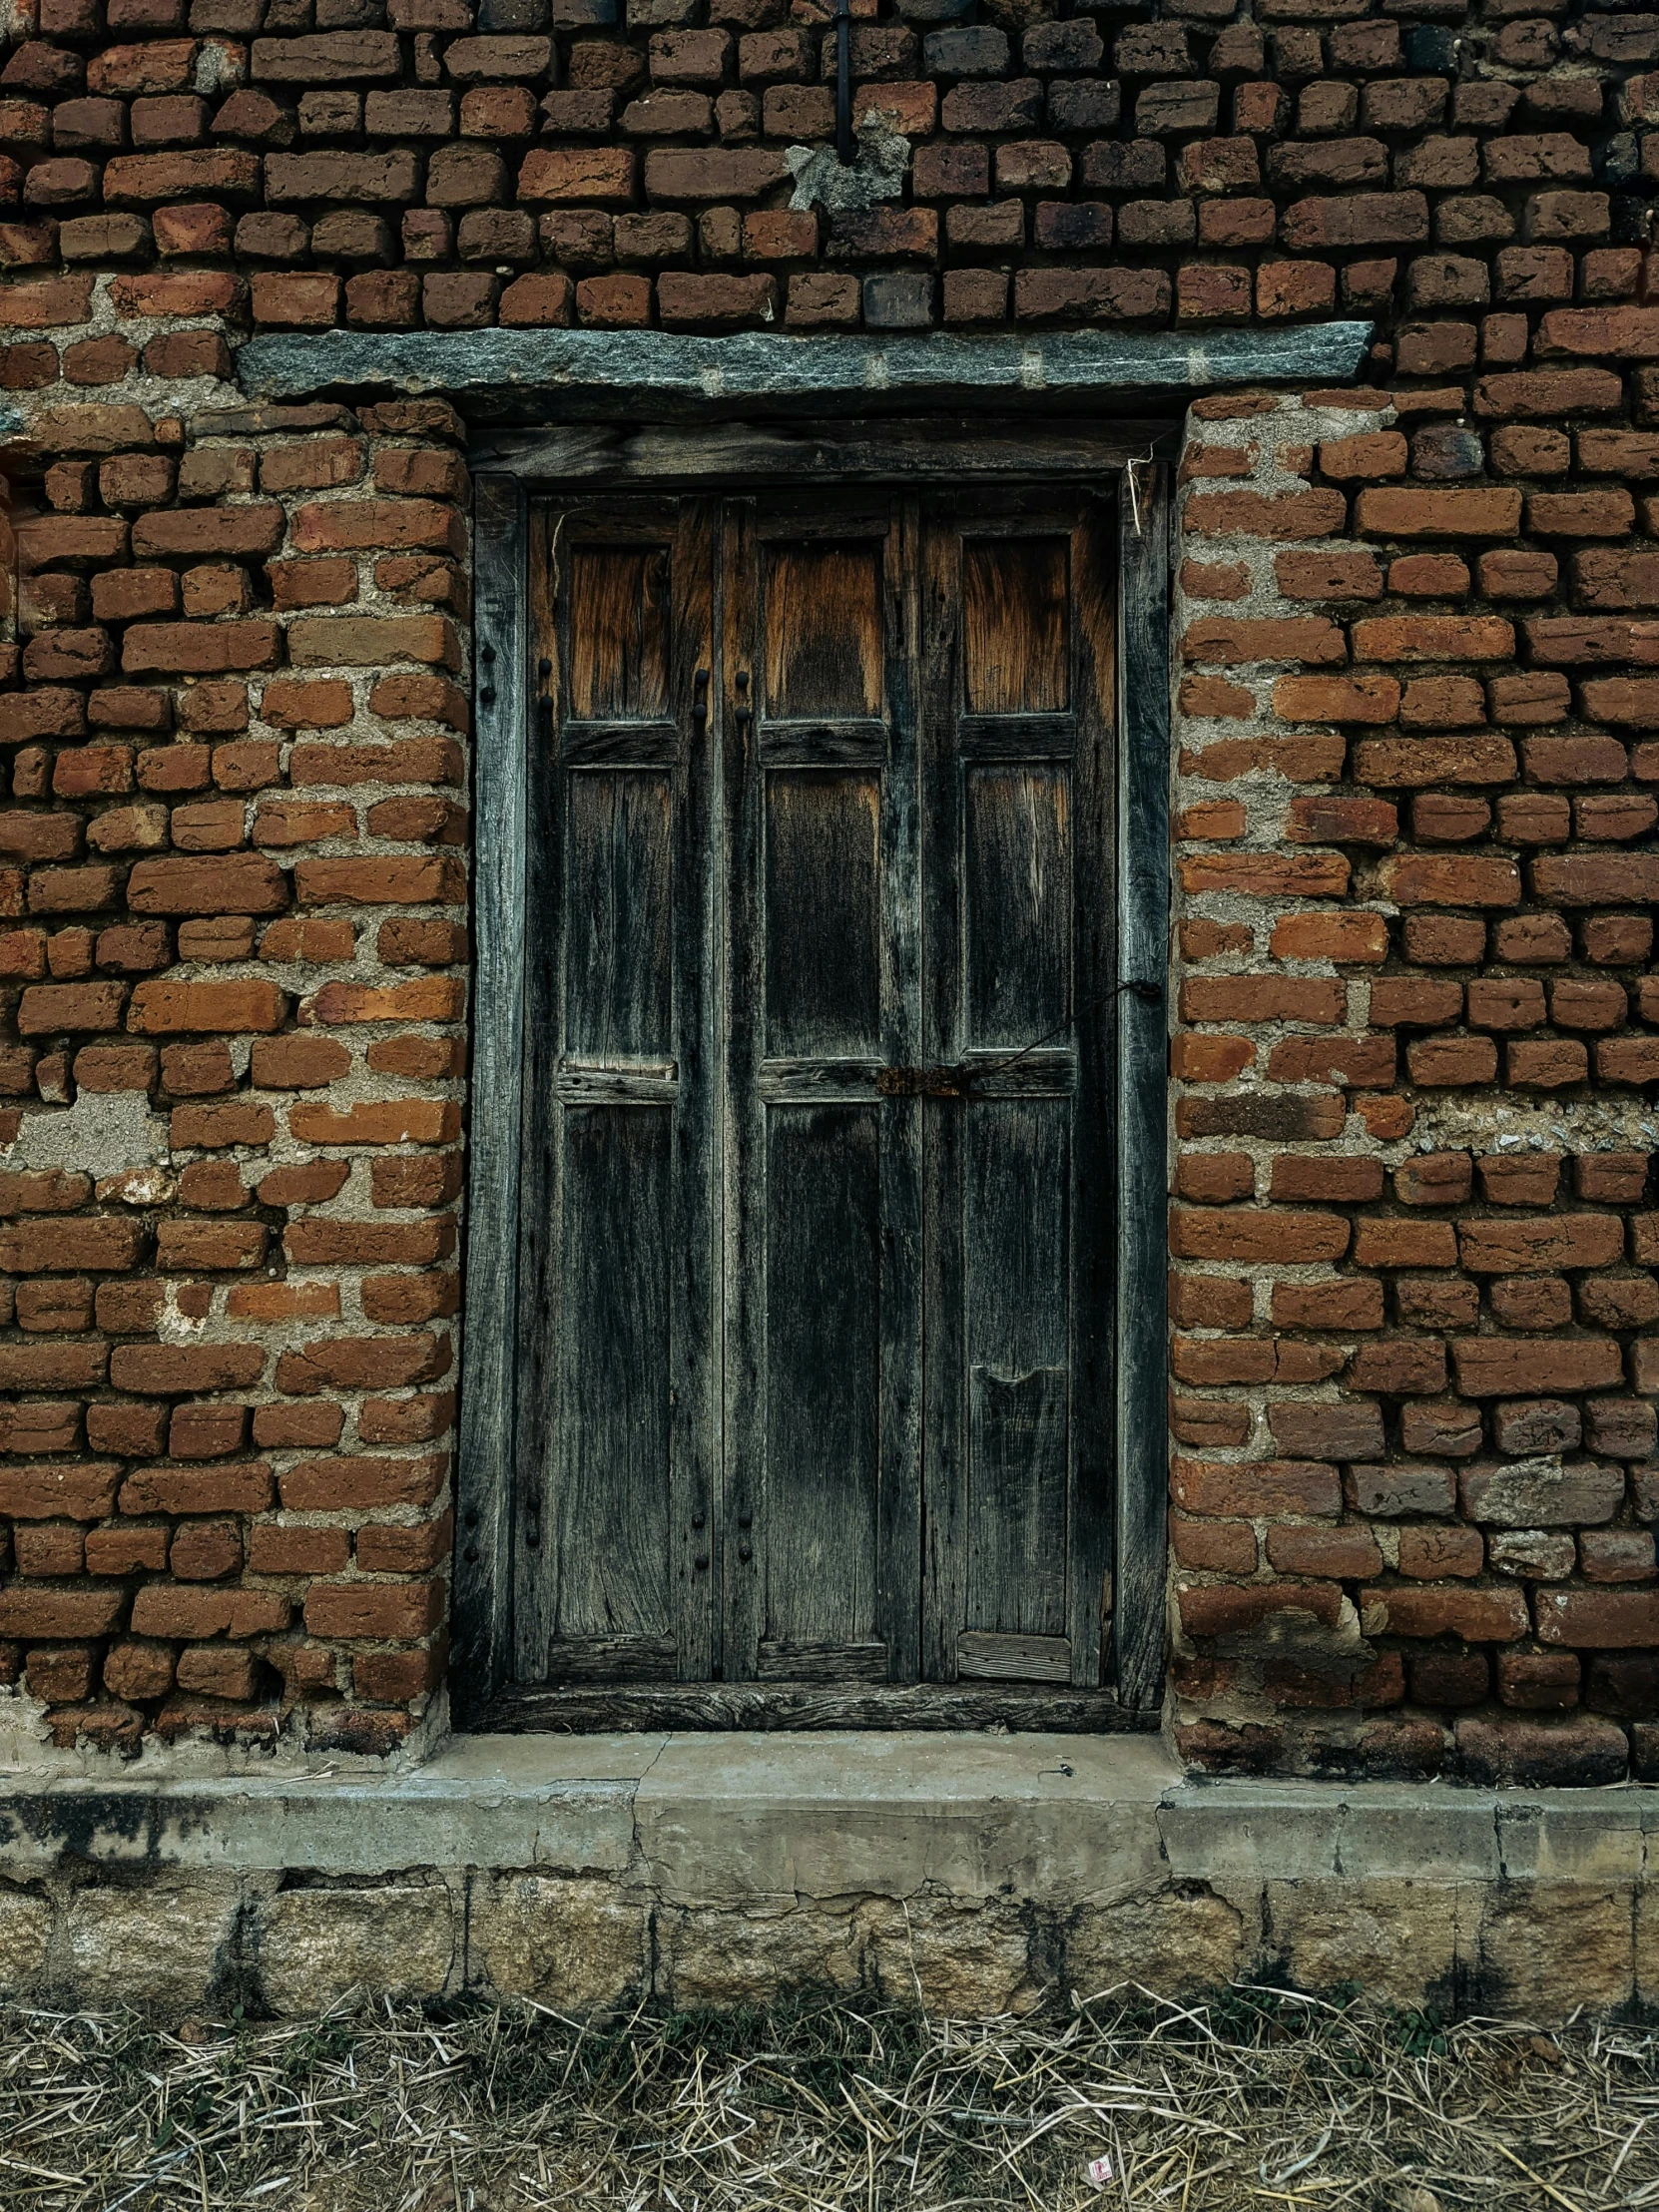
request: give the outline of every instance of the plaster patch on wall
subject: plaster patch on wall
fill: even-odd
[[[1415,1095],[1415,1116],[1410,1140],[1400,1153],[1439,1150],[1586,1152],[1602,1150],[1659,1150],[1659,1115],[1639,1100],[1607,1096],[1536,1102],[1486,1096],[1442,1095],[1419,1091]]]
[[[14,1170],[81,1172],[101,1179],[127,1169],[166,1166],[170,1161],[167,1119],[152,1113],[148,1098],[143,1092],[82,1093],[73,1105],[59,1112],[31,1115],[23,1120],[16,1140],[2,1155]]]
[[[797,182],[789,207],[798,212],[820,207],[832,214],[864,209],[899,197],[910,156],[910,141],[893,130],[888,112],[869,107],[854,126],[859,148],[854,166],[842,166],[832,146],[791,146],[785,150],[785,160]]]

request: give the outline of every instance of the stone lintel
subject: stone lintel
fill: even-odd
[[[791,336],[755,332],[716,337],[633,330],[511,330],[369,333],[342,330],[257,336],[237,353],[238,379],[250,397],[290,399],[323,391],[371,387],[445,395],[469,411],[641,412],[652,416],[726,409],[877,411],[904,404],[1118,405],[1130,393],[1193,392],[1239,383],[1348,383],[1358,374],[1372,335],[1372,322],[1348,319],[1273,331],[1136,332],[1066,331],[1015,337]]]

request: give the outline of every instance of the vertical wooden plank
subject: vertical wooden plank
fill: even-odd
[[[757,633],[754,502],[733,498],[724,507],[719,570],[720,662],[712,712],[720,718],[722,775],[722,842],[720,873],[726,903],[720,958],[723,967],[725,1078],[721,1113],[724,1301],[722,1489],[716,1531],[720,1549],[721,1673],[726,1681],[754,1680],[759,1670],[763,1594],[755,1524],[761,1509],[766,1449],[765,1178],[764,1129],[759,1084],[765,985],[765,952],[761,914],[763,812],[754,712]]]
[[[911,575],[914,534],[894,500],[875,508],[733,503],[725,574],[728,883],[728,1383],[727,1674],[845,1663],[911,1681],[919,1665],[919,1101],[877,1088],[878,1068],[913,1063],[918,1040],[918,886]]]
[[[718,1442],[717,1359],[720,1339],[715,1101],[718,1061],[715,1045],[715,732],[708,699],[715,680],[715,571],[718,506],[711,500],[682,501],[675,549],[671,634],[670,696],[681,739],[672,908],[679,1094],[674,1129],[672,1266],[674,1283],[670,1368],[671,1453],[671,1569],[676,1585],[673,1608],[680,1680],[710,1680],[715,1655],[715,1490]]]
[[[1063,1047],[1073,1023],[1073,901],[1079,887],[1092,902],[1104,888],[1073,869],[1072,773],[1067,764],[1000,764],[967,768],[963,790],[964,961],[964,1042],[973,1047],[1024,1048],[1039,1038]]]
[[[556,1095],[556,1075],[564,1041],[564,812],[558,732],[569,711],[568,551],[560,558],[568,509],[537,501],[529,512],[527,579],[527,661],[535,667],[524,783],[525,819],[521,1084],[515,1373],[516,1418],[511,1454],[503,1463],[514,1542],[511,1588],[513,1674],[518,1683],[545,1681],[557,1603],[555,1535],[563,1517],[560,1499],[547,1488],[557,1462],[568,1365],[560,1355],[565,1187],[564,1119]]]
[[[711,1665],[709,1500],[714,1337],[709,1053],[710,877],[708,742],[702,716],[712,638],[712,551],[706,505],[624,502],[536,511],[531,529],[531,624],[551,710],[533,742],[529,767],[524,1137],[521,1153],[515,1642],[516,1678],[528,1684],[574,1668],[706,1679]],[[595,717],[608,743],[592,747]]]
[[[1070,1100],[983,1099],[955,1109],[963,1135],[963,1302],[967,1421],[966,1593],[962,1626],[969,1630],[1059,1636],[1066,1633],[1070,1366],[1072,1354],[1071,1243],[1073,1188]]]
[[[864,1104],[763,1105],[765,1197],[759,1239],[746,1256],[747,1273],[766,1284],[765,1475],[752,1546],[765,1565],[764,1636],[792,1647],[867,1645],[877,1639],[879,1523],[875,1490],[881,1462],[880,1109],[874,1100]]]
[[[568,1108],[559,1115],[562,1199],[552,1354],[557,1421],[544,1477],[548,1487],[535,1566],[538,1589],[519,1592],[521,1615],[542,1615],[551,1588],[552,1633],[562,1644],[607,1639],[656,1642],[670,1634],[672,1266],[672,1108],[624,1104]],[[521,1680],[546,1676],[546,1637],[520,1654]]]
[[[1171,511],[1167,467],[1133,462],[1120,491],[1119,808],[1120,812],[1118,1129],[1118,1477],[1114,1659],[1120,1701],[1140,1708],[1155,1705],[1161,1693],[1165,1631],[1165,1534],[1167,1522],[1166,1338],[1167,1201],[1166,1104],[1169,889],[1169,580]]]
[[[920,1668],[923,1348],[921,1195],[922,1101],[894,1095],[880,1104],[880,1450],[878,1620],[886,1644],[889,1680],[914,1681]],[[921,1055],[922,880],[918,695],[920,505],[914,494],[894,499],[883,561],[882,619],[889,748],[881,793],[882,1056],[887,1066],[914,1064]]]
[[[520,485],[510,476],[485,475],[475,481],[476,673],[472,918],[476,962],[473,994],[465,1274],[460,1380],[452,1699],[462,1721],[485,1701],[505,1677],[510,1640],[511,1486],[515,1407],[519,1114],[523,1040],[525,778],[528,712],[525,511]]]
[[[1110,511],[1092,499],[1084,507],[1072,545],[1074,695],[1078,715],[1074,773],[1074,1011],[1077,1057],[1073,1163],[1072,1413],[1067,1624],[1072,1684],[1092,1689],[1102,1683],[1104,1584],[1112,1570],[1118,1494],[1126,1475],[1118,1460],[1118,1364],[1116,1356],[1118,1217],[1116,1049],[1120,999],[1117,989],[1118,770],[1119,725],[1116,656],[1116,558]]]
[[[922,1490],[923,1494],[922,1677],[932,1682],[957,1679],[956,1639],[965,1615],[967,1421],[964,1390],[962,1161],[963,1111],[954,1100],[923,1101],[922,1161],[923,1323]],[[929,514],[922,530],[920,572],[920,670],[918,710],[922,830],[922,1062],[935,1065],[954,1063],[961,1047],[962,960],[960,772],[954,733],[962,671],[960,536],[949,519]]]

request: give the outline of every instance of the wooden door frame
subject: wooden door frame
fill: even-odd
[[[920,484],[963,477],[1112,481],[1118,502],[1117,789],[1119,853],[1117,930],[1117,1468],[1113,1617],[1115,1692],[1031,1695],[1037,1725],[1150,1729],[1158,1724],[1165,1662],[1167,1147],[1170,710],[1171,449],[1180,426],[1155,422],[886,419],[837,423],[715,423],[672,428],[580,423],[484,434],[474,455],[475,649],[473,927],[474,950],[450,1696],[460,1728],[524,1725],[511,1692],[512,1483],[517,1415],[518,1237],[526,928],[529,742],[541,686],[532,658],[528,544],[529,500],[563,492],[778,483]]]

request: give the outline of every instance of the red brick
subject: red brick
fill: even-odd
[[[121,1473],[119,1465],[108,1461],[94,1460],[71,1463],[48,1462],[11,1465],[0,1462],[0,1512],[18,1521],[65,1519],[86,1522],[101,1520],[113,1511]]]
[[[1225,1517],[1244,1515],[1288,1513],[1309,1516],[1334,1517],[1342,1507],[1341,1483],[1334,1467],[1318,1462],[1272,1460],[1210,1463],[1177,1457],[1172,1470],[1171,1495],[1184,1512]]]
[[[1473,1642],[1513,1642],[1528,1634],[1530,1628],[1524,1596],[1514,1587],[1484,1588],[1456,1588],[1426,1585],[1417,1587],[1392,1587],[1367,1592],[1361,1617],[1366,1633],[1429,1638],[1449,1633]]]
[[[169,858],[141,861],[132,868],[128,883],[128,899],[135,912],[172,915],[232,913],[255,914],[277,911],[287,903],[287,879],[273,861],[263,856],[252,854],[210,859]]]
[[[1544,1390],[1569,1392],[1615,1386],[1622,1381],[1622,1362],[1618,1345],[1608,1339],[1573,1339],[1476,1338],[1456,1340],[1451,1345],[1458,1388],[1466,1397],[1497,1396]]]
[[[1659,1644],[1659,1590],[1569,1589],[1541,1588],[1536,1592],[1537,1631],[1540,1642],[1584,1649],[1626,1649]]]
[[[197,1640],[226,1636],[243,1637],[279,1632],[288,1625],[289,1603],[285,1596],[270,1591],[230,1588],[218,1589],[159,1582],[144,1585],[133,1597],[131,1624],[135,1635]]]
[[[1501,907],[1518,905],[1521,894],[1519,869],[1513,859],[1500,855],[1406,853],[1384,857],[1380,873],[1389,895],[1402,905]]]
[[[1329,1628],[1335,1628],[1340,1616],[1342,1593],[1334,1583],[1178,1586],[1178,1600],[1183,1627],[1190,1636],[1212,1636],[1251,1632],[1277,1613],[1288,1612],[1307,1615]]]
[[[1350,1228],[1340,1216],[1313,1212],[1289,1213],[1269,1209],[1210,1211],[1198,1209],[1176,1209],[1171,1222],[1171,1251],[1179,1257],[1233,1262],[1302,1263],[1340,1259],[1348,1247]]]
[[[1382,1554],[1370,1530],[1362,1526],[1342,1526],[1334,1528],[1279,1526],[1267,1530],[1267,1551],[1272,1566],[1281,1573],[1327,1577],[1338,1579],[1369,1579],[1382,1570]]]
[[[1216,536],[1243,536],[1286,542],[1334,534],[1344,529],[1347,519],[1346,495],[1331,488],[1268,493],[1242,490],[1190,494],[1184,510],[1183,527],[1188,533]],[[1518,523],[1520,498],[1517,493],[1515,512]]]
[[[1358,495],[1356,514],[1357,526],[1364,533],[1386,537],[1503,537],[1515,534],[1520,527],[1522,500],[1520,490],[1510,487],[1439,489],[1400,486],[1367,488]]]
[[[1449,1577],[1471,1578],[1481,1573],[1484,1563],[1484,1542],[1477,1528],[1429,1524],[1401,1526],[1398,1531],[1398,1572],[1415,1580],[1436,1581]]]
[[[14,1582],[0,1591],[0,1636],[34,1639],[98,1638],[116,1629],[127,1600],[122,1590],[74,1589],[58,1586],[40,1587]]]
[[[449,1467],[446,1454],[416,1458],[364,1457],[300,1461],[281,1476],[280,1489],[283,1507],[298,1511],[334,1511],[375,1510],[397,1505],[428,1506],[437,1495]]]
[[[303,1602],[306,1629],[314,1635],[352,1637],[409,1638],[426,1633],[442,1616],[445,1592],[440,1582],[378,1583],[359,1580],[345,1583],[312,1583]]]
[[[256,979],[227,982],[178,982],[159,980],[141,982],[135,989],[128,1019],[130,1028],[149,1034],[189,1031],[271,1031],[280,1025],[285,1005],[284,994],[274,984]]]

